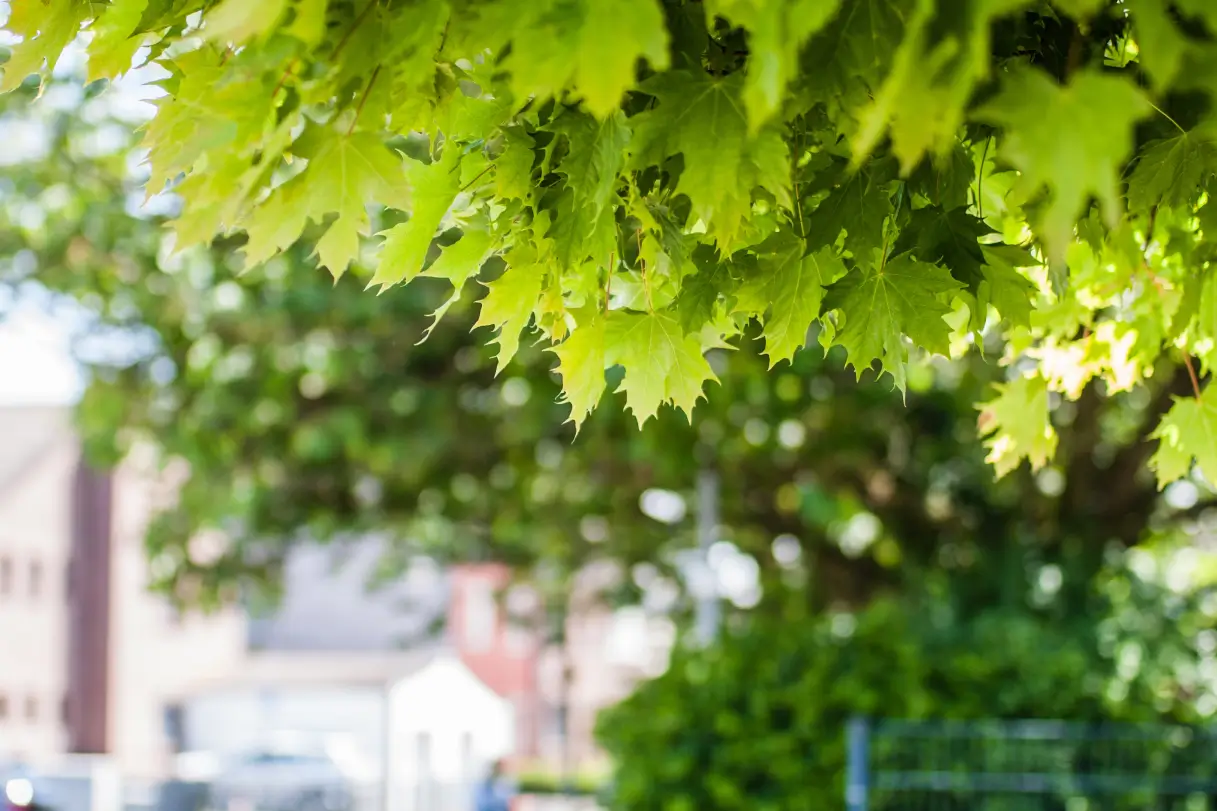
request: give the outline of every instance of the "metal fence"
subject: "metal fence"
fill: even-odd
[[[1217,811],[1217,730],[1161,725],[1102,725],[1052,721],[911,721],[854,719],[848,727],[846,802],[848,811],[1154,811]]]

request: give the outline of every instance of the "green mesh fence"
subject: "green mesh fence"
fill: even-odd
[[[1098,811],[1139,811],[1146,808],[1168,811],[1217,811],[1217,734],[1213,730],[1163,725],[1094,725],[1051,721],[925,722],[855,720],[850,724],[846,798],[849,811]]]

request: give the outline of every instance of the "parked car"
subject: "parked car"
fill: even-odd
[[[305,751],[279,750],[266,750],[248,754],[230,763],[211,784],[212,806],[220,811],[351,811],[353,795],[351,782],[328,754]]]

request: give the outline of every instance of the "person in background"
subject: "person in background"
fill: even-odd
[[[493,763],[487,775],[478,785],[475,792],[475,811],[511,811],[516,792],[514,784],[505,773],[503,761],[499,760]]]

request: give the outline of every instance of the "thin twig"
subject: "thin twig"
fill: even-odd
[[[377,79],[381,69],[380,65],[376,65],[367,83],[356,108],[355,113],[347,133],[348,137],[353,132],[358,122],[368,98],[370,91]]]
[[[1201,397],[1201,391],[1199,382],[1190,354],[1184,352],[1183,356],[1185,365],[1187,369],[1195,397],[1199,400]]]

